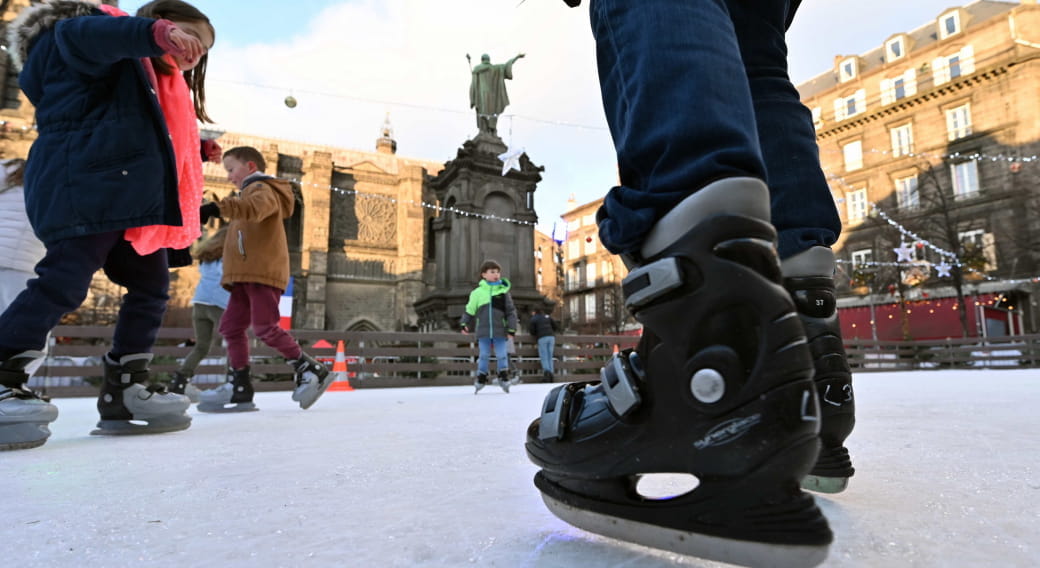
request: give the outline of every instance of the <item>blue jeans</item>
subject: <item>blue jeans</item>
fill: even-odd
[[[542,370],[554,373],[553,359],[553,355],[555,344],[555,336],[549,335],[537,339],[538,350],[541,364]]]
[[[507,341],[506,337],[497,337],[493,338],[478,338],[478,345],[479,352],[478,357],[478,374],[488,375],[490,353],[493,345],[496,359],[496,367],[499,372],[508,370],[508,364]]]
[[[833,245],[840,231],[840,220],[820,164],[811,116],[788,77],[785,34],[800,0],[591,0],[590,10],[604,109],[616,148],[621,185],[610,190],[599,213],[600,239],[612,253],[637,253],[648,231],[670,209],[703,186],[722,178],[748,176],[765,180],[770,188],[773,225],[778,229],[780,257],[785,258],[816,245]]]
[[[103,269],[110,281],[127,289],[120,306],[113,337],[112,355],[116,358],[129,354],[151,352],[166,309],[168,299],[169,273],[165,248],[145,256],[139,255],[123,237],[123,230],[60,240],[47,244],[45,257],[35,266],[37,278],[31,280],[0,317],[0,361],[27,350],[40,350],[46,343],[48,334],[65,313],[77,310],[86,298],[93,276],[98,269]]]

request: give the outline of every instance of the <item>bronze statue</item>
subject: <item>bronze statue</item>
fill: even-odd
[[[512,79],[512,66],[517,59],[523,58],[525,54],[521,53],[503,64],[491,64],[489,55],[485,54],[481,56],[481,63],[471,69],[470,101],[471,107],[476,109],[478,130],[482,133],[486,132],[497,136],[497,121],[498,117],[509,103],[505,83],[505,79]]]

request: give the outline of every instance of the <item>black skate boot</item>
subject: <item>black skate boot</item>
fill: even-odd
[[[200,399],[197,409],[202,412],[219,413],[254,411],[259,410],[253,401],[254,389],[251,381],[250,368],[247,366],[241,369],[228,369],[226,382],[218,387],[204,391],[200,395]]]
[[[0,362],[0,451],[35,448],[44,444],[51,434],[48,425],[58,417],[58,409],[49,400],[30,389],[26,384],[29,378],[25,368],[45,355],[40,351],[27,351]]]
[[[543,376],[543,381],[541,382],[548,383],[552,383],[554,378],[552,373],[548,371],[544,371]]]
[[[855,421],[855,407],[851,373],[843,345],[836,306],[833,275],[834,269],[834,255],[830,248],[817,246],[785,260],[782,264],[785,287],[793,298],[808,339],[815,367],[814,381],[817,389],[821,414],[821,452],[814,467],[802,482],[802,488],[825,493],[837,493],[843,491],[854,472],[849,454],[843,443],[853,429]]]
[[[148,366],[152,358],[152,353],[123,355],[117,363],[108,354],[103,358],[104,376],[97,405],[101,419],[92,435],[122,435],[151,434],[183,430],[190,426],[191,418],[185,412],[191,404],[186,396],[168,392],[163,384],[146,386],[149,378]]]
[[[167,384],[167,389],[172,393],[185,395],[191,403],[195,403],[199,402],[200,390],[190,382],[194,375],[190,373],[184,373],[180,371],[175,371],[171,376]]]
[[[297,401],[302,409],[307,409],[316,402],[335,380],[326,366],[309,355],[301,352],[300,358],[286,362],[294,369],[296,386],[291,399]]]
[[[788,293],[782,288],[779,262],[774,249],[775,230],[769,223],[769,194],[763,182],[749,177],[716,181],[682,202],[653,228],[623,285],[627,306],[644,325],[644,335],[636,351],[626,350],[615,356],[601,372],[601,381],[565,384],[550,391],[541,417],[529,426],[526,448],[530,459],[542,469],[534,480],[551,512],[573,525],[607,536],[713,560],[755,566],[813,566],[825,560],[832,535],[824,515],[798,484],[815,463],[819,450],[819,414],[807,341]],[[643,496],[637,487],[641,476],[661,473],[692,474],[699,483],[689,492],[665,498]]]
[[[509,370],[499,370],[495,382],[499,386],[500,386],[504,392],[508,394],[511,383],[510,381]]]
[[[473,383],[475,388],[474,394],[476,394],[485,387],[488,383],[488,378],[487,374],[483,373],[479,373]]]

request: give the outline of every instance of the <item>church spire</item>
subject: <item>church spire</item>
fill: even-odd
[[[393,129],[390,123],[389,112],[387,112],[381,131],[381,136],[376,142],[376,148],[377,152],[381,153],[396,154],[397,144],[396,140],[393,137]]]

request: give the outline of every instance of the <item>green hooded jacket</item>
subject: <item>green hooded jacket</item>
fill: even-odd
[[[479,338],[503,338],[516,332],[518,321],[516,309],[510,294],[511,285],[508,279],[502,278],[499,284],[493,285],[482,279],[475,289],[471,292],[461,322],[464,327]]]

